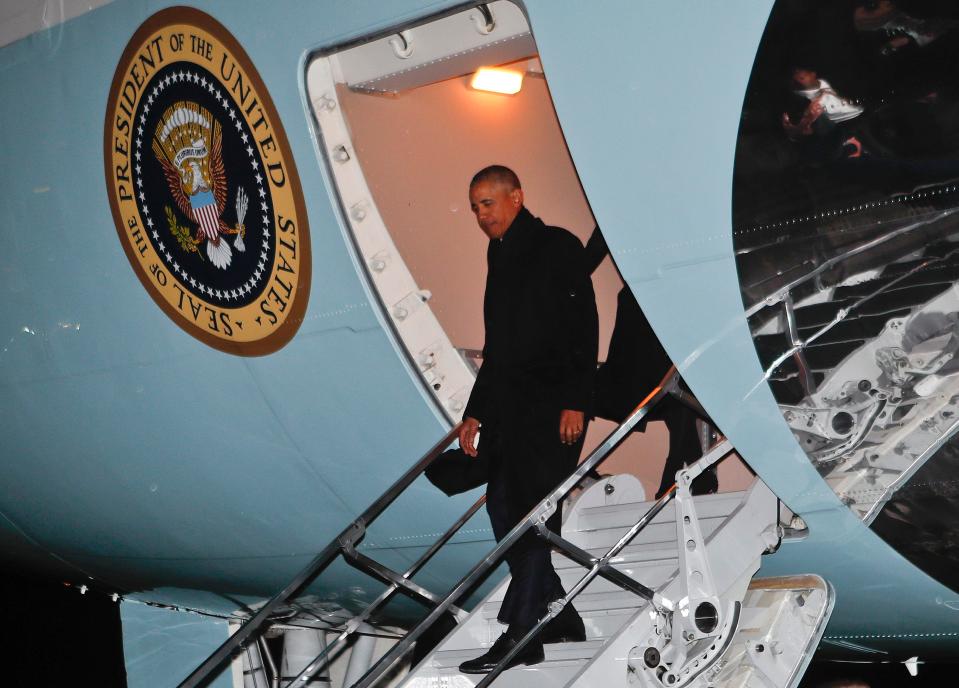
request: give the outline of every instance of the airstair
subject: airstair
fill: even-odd
[[[753,580],[762,551],[778,546],[777,500],[761,481],[756,481],[748,491],[695,497],[695,509],[700,531],[677,524],[676,514],[685,512],[673,502],[610,561],[617,571],[652,588],[667,603],[680,604],[685,597],[704,600],[698,627],[694,602],[682,606],[690,611],[689,623],[678,623],[659,611],[657,604],[604,579],[593,580],[572,602],[586,624],[587,642],[545,645],[546,660],[538,665],[514,667],[497,678],[495,686],[526,688],[545,686],[786,686],[795,685],[819,639],[832,603],[826,582],[815,576]],[[564,537],[587,552],[594,561],[600,559],[655,503],[633,501],[635,478],[623,475],[606,478],[591,486],[577,502],[563,528]],[[482,654],[504,629],[495,619],[508,582],[508,578],[400,685],[412,688],[477,685],[483,677],[460,675],[458,664]],[[584,575],[584,568],[557,552],[553,561],[566,589],[573,589]],[[712,588],[689,586],[678,576],[683,566],[690,577],[703,564],[711,570]],[[697,557],[695,550],[678,551],[679,542],[704,542],[705,557]]]
[[[565,514],[562,538],[544,527],[559,502],[582,483],[659,400],[670,393],[695,406],[695,400],[682,393],[674,370],[658,388],[580,465],[451,590],[442,595],[425,589],[411,579],[483,504],[482,497],[405,572],[395,572],[356,550],[369,524],[453,441],[455,429],[352,524],[282,591],[272,598],[181,684],[181,688],[206,685],[235,656],[257,643],[269,628],[289,615],[289,603],[338,557],[384,582],[387,588],[369,607],[343,624],[335,638],[285,686],[303,686],[325,669],[331,656],[395,594],[406,594],[432,609],[351,686],[355,688],[385,686],[384,678],[432,624],[451,614],[458,620],[454,630],[397,685],[409,688],[517,687],[537,688],[541,686],[679,688],[687,686],[718,688],[792,688],[798,684],[832,610],[833,592],[827,582],[815,575],[755,579],[762,554],[776,550],[784,537],[779,500],[758,477],[746,491],[692,497],[689,486],[698,475],[734,451],[727,439],[718,442],[698,461],[677,474],[677,484],[657,501],[646,501],[640,482],[628,475],[606,477],[585,488]],[[489,675],[461,675],[458,665],[485,652],[504,629],[495,618],[509,580],[504,580],[468,614],[454,604],[497,565],[507,550],[530,528],[552,543],[555,568],[568,592]],[[570,602],[585,620],[586,642],[545,644],[545,662],[505,669],[509,661]]]

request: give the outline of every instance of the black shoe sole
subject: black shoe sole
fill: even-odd
[[[545,655],[541,654],[534,657],[518,658],[514,658],[506,668],[506,670],[513,668],[520,665],[533,665],[541,663],[545,660]],[[458,668],[461,673],[475,675],[482,675],[490,673],[494,667],[463,668],[466,663],[462,663]]]
[[[541,641],[544,644],[569,643],[585,642],[586,638],[585,634],[551,636],[551,637],[542,638]]]

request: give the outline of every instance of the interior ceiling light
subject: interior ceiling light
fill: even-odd
[[[505,94],[515,94],[521,90],[524,73],[515,70],[500,68],[482,67],[476,71],[470,83],[473,89]]]

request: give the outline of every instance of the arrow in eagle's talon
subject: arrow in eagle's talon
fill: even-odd
[[[234,247],[240,252],[245,252],[245,245],[243,241],[243,237],[245,236],[245,227],[243,224],[239,224],[235,229],[236,229],[237,236],[234,242]]]
[[[248,205],[248,198],[244,189],[241,186],[237,191],[235,208],[237,220],[236,230],[238,234],[233,246],[240,252],[245,252],[245,245],[243,241],[245,234],[245,229],[244,220]]]

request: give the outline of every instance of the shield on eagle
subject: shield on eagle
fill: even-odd
[[[244,251],[242,237],[245,232],[243,222],[246,206],[246,197],[241,188],[237,196],[237,227],[231,228],[221,218],[227,202],[227,179],[222,157],[222,134],[220,125],[206,109],[193,102],[179,101],[168,107],[159,121],[154,134],[152,148],[163,169],[170,191],[181,213],[198,225],[195,236],[180,238],[180,246],[186,250],[199,252],[200,245],[204,244],[208,258],[216,268],[226,269],[232,261],[232,250],[226,240],[226,235],[237,235],[234,245],[238,251]]]

